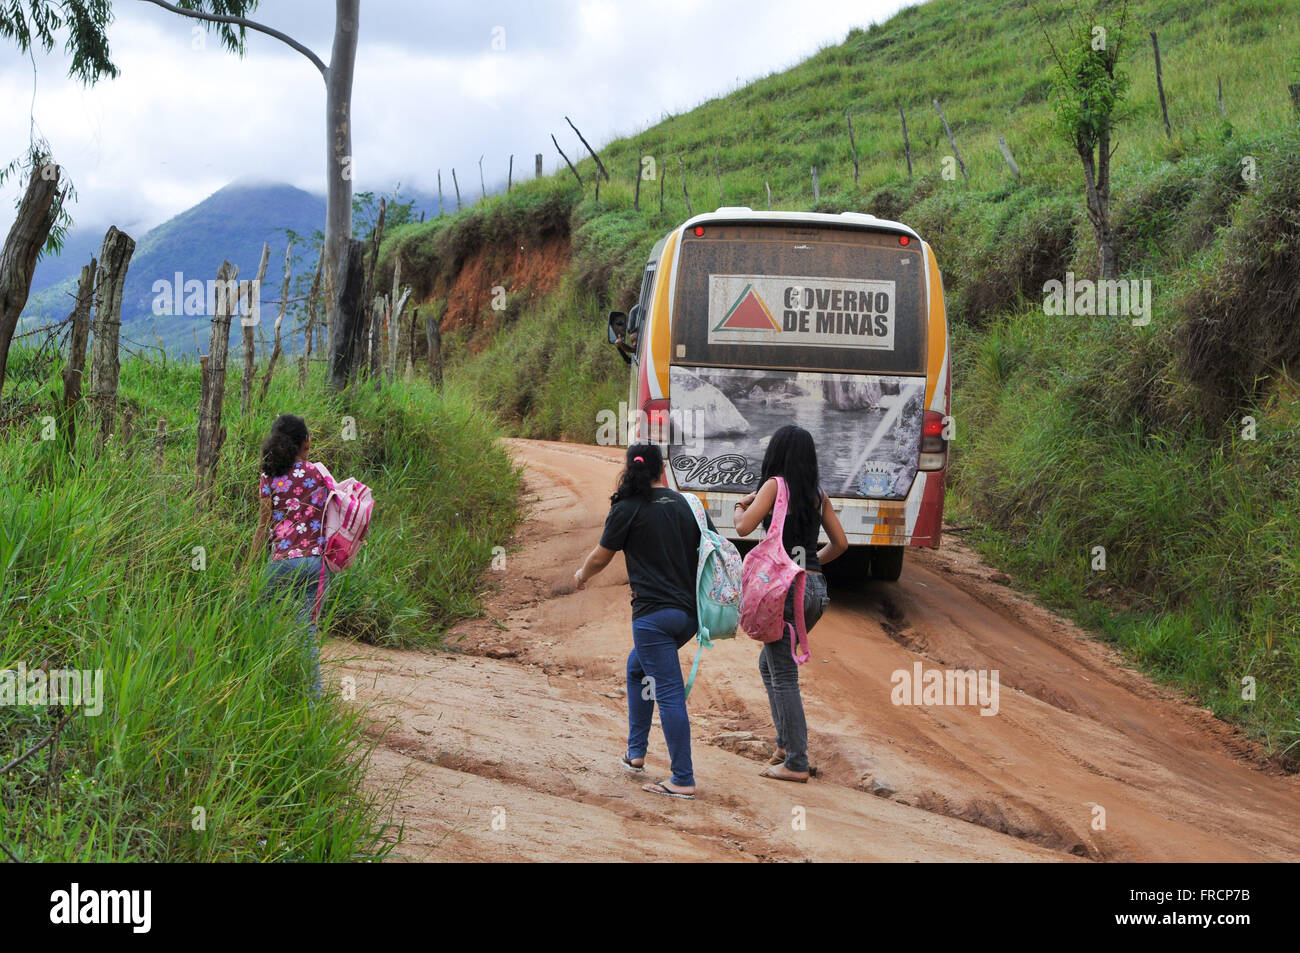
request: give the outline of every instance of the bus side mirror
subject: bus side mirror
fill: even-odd
[[[607,332],[609,344],[617,346],[624,340],[626,334],[628,315],[621,311],[610,311],[608,317]]]

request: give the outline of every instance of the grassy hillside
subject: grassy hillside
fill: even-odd
[[[811,60],[600,148],[613,177],[594,196],[594,162],[580,162],[584,190],[567,174],[523,185],[462,215],[397,230],[384,243],[387,266],[399,255],[423,306],[445,311],[456,279],[515,248],[552,233],[569,242],[569,267],[549,290],[459,324],[446,343],[453,374],[518,433],[592,441],[596,409],[616,407],[625,390],[625,368],[603,341],[604,309],[630,305],[652,242],[687,216],[682,175],[695,212],[729,203],[773,208],[866,211],[911,223],[934,246],[944,272],[955,341],[955,446],[950,518],[973,526],[976,545],[1050,602],[1118,641],[1146,666],[1247,728],[1293,765],[1300,735],[1300,582],[1294,570],[1300,496],[1292,460],[1298,406],[1287,368],[1300,361],[1295,325],[1300,269],[1300,148],[1286,84],[1300,81],[1300,20],[1287,0],[1134,0],[1121,65],[1132,81],[1115,139],[1113,192],[1122,276],[1153,281],[1151,324],[1138,328],[1119,318],[1048,317],[1042,305],[1045,280],[1096,276],[1096,253],[1084,210],[1080,162],[1053,126],[1050,49],[1043,30],[1062,41],[1061,4],[1003,0],[933,0],[818,53]],[[971,178],[943,176],[948,145],[932,100],[942,104]],[[1166,135],[1158,104],[1150,30],[1159,35],[1172,135]],[[655,156],[657,179],[641,182],[641,211],[633,210],[635,175],[643,155]],[[996,137],[1004,135],[1023,172],[1018,183],[1000,157]],[[898,107],[907,117],[915,174],[906,174]],[[852,112],[861,172],[855,183],[845,112]],[[513,290],[511,274],[497,263],[491,280]],[[1105,571],[1091,569],[1095,546],[1108,551]],[[821,199],[813,203],[809,167],[819,170]],[[1246,416],[1257,421],[1255,440],[1241,439]],[[1256,680],[1256,698],[1241,698],[1246,677]],[[1225,119],[1215,103],[1221,78]]]
[[[228,433],[212,512],[199,511],[191,500],[199,378],[195,364],[123,362],[121,395],[128,424],[97,458],[84,424],[72,458],[56,440],[42,440],[59,366],[51,354],[18,349],[11,357],[0,448],[0,668],[100,670],[103,678],[103,712],[70,719],[51,758],[49,748],[0,777],[0,843],[21,860],[314,860],[363,858],[379,854],[388,805],[363,792],[365,748],[360,714],[328,687],[322,704],[308,705],[292,616],[268,610],[260,558],[250,567],[248,554],[257,511],[258,444],[277,411],[301,413],[312,429],[313,457],[372,485],[377,503],[372,529],[357,563],[335,579],[327,605],[326,634],[396,645],[436,645],[448,623],[476,611],[479,574],[513,531],[518,477],[489,419],[455,388],[438,395],[420,381],[358,387],[342,398],[328,397],[318,376],[300,390],[295,368],[277,375],[264,402],[246,416],[239,413],[238,380],[231,374],[224,413]],[[50,734],[62,711],[55,706],[0,707],[0,752],[23,753]],[[161,416],[171,433],[160,464],[155,459],[152,429]],[[345,416],[355,421],[356,439],[344,439]]]

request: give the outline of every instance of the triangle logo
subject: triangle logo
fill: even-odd
[[[750,283],[745,288],[720,322],[714,327],[714,331],[725,330],[748,330],[781,331],[780,326]]]

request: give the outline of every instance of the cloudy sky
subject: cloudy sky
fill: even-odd
[[[462,183],[476,186],[480,154],[488,182],[504,181],[508,156],[514,153],[516,170],[531,174],[532,154],[543,151],[548,174],[561,161],[548,140],[553,131],[571,157],[580,145],[562,118],[568,114],[596,146],[804,59],[821,47],[842,41],[848,30],[885,18],[917,0],[665,0],[651,4],[629,0],[363,0],[353,100],[355,169],[358,187],[388,189],[396,182],[432,193],[437,171],[456,167]],[[77,225],[116,225],[140,232],[195,204],[231,180],[243,178],[285,182],[322,193],[324,180],[324,89],[320,75],[305,57],[272,38],[250,32],[242,61],[192,22],[140,0],[113,0],[116,18],[109,32],[112,56],[122,75],[88,90],[66,77],[67,61],[60,50],[31,58],[0,39],[0,166],[25,151],[32,120],[78,188]],[[254,18],[297,38],[328,63],[335,5],[329,0],[263,0]],[[12,183],[0,189],[0,223],[7,223],[17,194]]]

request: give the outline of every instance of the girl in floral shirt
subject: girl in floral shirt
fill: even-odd
[[[324,546],[323,507],[332,485],[316,465],[306,459],[311,445],[307,426],[302,418],[289,414],[281,414],[276,419],[262,447],[263,470],[259,482],[260,517],[252,548],[252,560],[264,558],[269,548],[268,577],[271,588],[292,593],[298,604],[297,618],[306,628],[306,648],[311,667],[313,694],[320,695],[321,687],[316,619],[329,579],[328,571],[322,576],[321,556]]]

